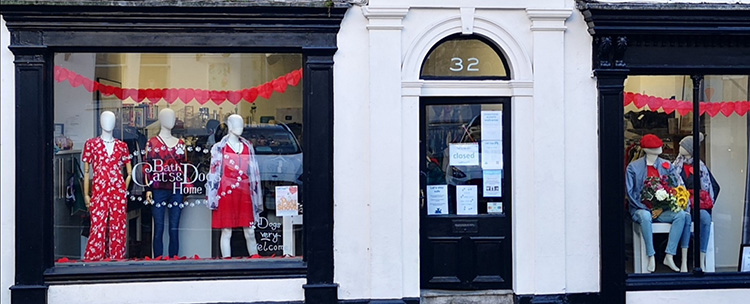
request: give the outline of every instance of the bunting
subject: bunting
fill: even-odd
[[[295,70],[287,74],[265,83],[254,87],[231,91],[219,90],[209,90],[190,88],[122,88],[103,84],[59,66],[55,66],[54,77],[57,82],[67,82],[73,87],[81,87],[90,92],[98,92],[105,96],[114,96],[121,100],[130,99],[136,103],[148,102],[153,104],[163,100],[170,104],[178,100],[186,104],[194,100],[202,105],[210,101],[218,105],[228,101],[236,106],[241,100],[253,103],[259,96],[268,100],[274,93],[285,93],[289,86],[298,86],[303,74],[302,69]]]
[[[693,104],[689,101],[682,101],[629,92],[624,92],[624,106],[632,105],[640,110],[647,106],[649,110],[654,111],[660,110],[667,114],[671,114],[675,111],[681,115],[686,115],[693,111]],[[725,102],[699,102],[699,110],[701,115],[706,114],[712,117],[721,114],[727,117],[735,113],[743,117],[750,109],[750,101],[727,101]]]

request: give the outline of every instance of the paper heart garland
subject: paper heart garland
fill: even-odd
[[[186,104],[190,102],[194,97],[194,90],[192,89],[188,89],[180,88],[178,91],[178,95],[181,101]]]
[[[243,99],[251,103],[255,101],[258,96],[268,99],[272,96],[274,92],[285,93],[289,86],[297,86],[303,76],[303,69],[298,69],[256,87],[232,91],[223,91],[182,88],[178,89],[172,88],[155,89],[151,88],[146,89],[122,88],[99,83],[60,66],[54,66],[54,79],[58,82],[66,81],[73,87],[83,86],[88,92],[99,92],[105,96],[114,96],[121,100],[130,99],[138,103],[142,102],[147,99],[151,103],[156,103],[163,99],[170,104],[174,102],[179,98],[185,105],[194,99],[202,105],[210,100],[218,105],[226,101],[236,105]],[[626,92],[627,97],[625,105],[633,102],[633,95],[640,95]]]
[[[724,102],[722,106],[721,112],[723,115],[728,117],[734,112],[735,108],[735,103],[733,102]]]
[[[707,103],[706,109],[706,113],[711,117],[715,117],[718,114],[722,107],[722,104],[718,102],[710,102],[712,103]]]
[[[627,106],[632,103],[633,103],[634,95],[636,94],[629,92],[624,92],[623,99],[623,106]],[[287,76],[289,76],[288,74]]]
[[[653,97],[649,97],[648,100],[648,107],[653,111],[655,111],[662,107],[663,101],[663,99]]]
[[[692,104],[685,102],[678,102],[676,109],[676,110],[679,114],[683,116],[687,115],[691,110],[692,112]]]
[[[747,113],[749,106],[747,101],[743,101],[741,102],[736,102],[735,107],[735,111],[739,116],[743,116]]]
[[[634,100],[634,104],[637,108],[641,109],[642,108],[648,103],[648,98],[650,97],[641,95],[640,96],[636,96]]]
[[[663,111],[668,115],[675,111],[675,110],[677,106],[677,101],[672,99],[668,99],[663,101],[662,106]]]

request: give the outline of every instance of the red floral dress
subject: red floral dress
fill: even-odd
[[[82,156],[82,161],[90,164],[93,168],[93,186],[90,205],[91,221],[90,235],[84,256],[84,260],[99,261],[97,260],[111,259],[116,260],[125,258],[126,244],[126,211],[127,207],[126,194],[126,187],[123,176],[122,167],[130,162],[131,157],[128,150],[127,144],[114,138],[114,146],[111,155],[107,151],[104,140],[99,137],[95,137],[86,141]]]
[[[220,196],[218,208],[212,214],[212,228],[217,229],[226,228],[251,227],[254,220],[252,199],[250,193],[250,181],[247,170],[250,159],[250,154],[246,145],[240,145],[244,148],[241,153],[237,153],[227,144],[222,151],[222,161],[223,167],[221,179],[219,186],[218,192]]]

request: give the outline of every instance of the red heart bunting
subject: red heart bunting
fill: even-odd
[[[687,102],[681,101],[677,103],[677,107],[676,109],[679,114],[683,116],[687,115],[692,109],[692,104],[689,102]]]
[[[264,97],[262,98],[268,99],[272,96],[273,92],[273,87],[271,83],[266,83],[258,87],[259,96]]]
[[[231,91],[227,92],[227,100],[231,103],[235,105],[239,103],[239,102],[242,98],[242,94],[241,91]]]
[[[123,89],[123,96],[125,99],[130,98],[132,101],[137,102],[138,100],[138,89]]]
[[[181,88],[178,90],[178,94],[181,101],[186,104],[188,103],[194,98],[195,94],[195,90],[193,89],[187,89]]]
[[[268,99],[272,96],[274,92],[285,93],[288,87],[298,85],[303,75],[303,69],[298,69],[256,87],[232,91],[225,91],[175,88],[153,89],[120,88],[99,83],[60,66],[54,66],[54,79],[58,82],[67,81],[73,87],[83,86],[88,92],[99,92],[105,96],[115,95],[120,100],[130,99],[139,103],[147,99],[151,103],[157,103],[162,99],[171,104],[179,98],[185,105],[194,99],[202,105],[210,100],[218,105],[228,100],[233,104],[237,104],[243,99],[251,103],[255,101],[258,96]],[[646,96],[629,92],[624,92],[624,106],[635,102],[640,109],[647,104],[655,109],[660,103],[661,99],[650,99]]]
[[[648,106],[651,111],[656,111],[660,108],[661,108],[663,103],[663,99],[654,97],[649,97],[648,102]]]
[[[145,91],[145,95],[148,100],[153,104],[156,103],[162,98],[163,94],[162,89],[146,89]]]
[[[706,114],[707,113],[710,117],[714,117],[718,114],[722,107],[722,104],[719,102],[711,102],[707,104]]]
[[[164,94],[164,96],[163,96],[166,102],[170,104],[174,103],[179,96],[179,90],[177,89],[165,89]]]
[[[113,87],[112,93],[113,91],[113,93],[118,99],[123,100],[127,97],[125,95],[123,89],[118,87]]]
[[[210,98],[215,104],[219,105],[224,102],[227,98],[227,92],[225,91],[219,91],[213,90],[209,92]]]
[[[209,99],[210,98],[210,94],[208,90],[195,89],[194,92],[194,97],[198,103],[202,105],[206,103]]]
[[[668,99],[663,101],[662,106],[663,111],[667,114],[670,114],[675,111],[677,105],[677,101],[672,99]]]
[[[699,114],[702,115],[707,111],[707,103],[705,102],[700,102],[699,105],[699,110],[700,108]]]
[[[93,92],[94,90],[94,83],[91,79],[85,78],[82,80],[83,87],[89,92]]]
[[[639,109],[643,108],[648,102],[648,99],[649,97],[641,95],[639,96],[635,96],[634,101],[634,105]]]
[[[633,102],[634,94],[634,93],[629,92],[625,92],[623,98],[624,106],[626,106]],[[292,74],[288,74],[287,77],[290,77],[291,75]]]
[[[273,85],[275,91],[281,93],[285,93],[288,84],[287,83],[284,77],[280,77],[272,81],[272,85]]]
[[[739,116],[743,116],[747,113],[748,109],[748,103],[747,101],[744,101],[740,102],[736,102],[735,107],[735,111]]]
[[[257,89],[255,88],[252,88],[248,89],[241,90],[242,98],[251,103],[253,103],[256,99],[258,95],[259,94]]]
[[[735,108],[735,103],[733,102],[724,102],[722,106],[721,112],[723,115],[728,117],[734,112]]]

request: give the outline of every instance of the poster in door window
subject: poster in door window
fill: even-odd
[[[502,111],[481,111],[481,140],[502,140]]]
[[[483,170],[499,170],[503,169],[502,141],[498,141],[482,140],[481,145],[481,164]]]
[[[479,165],[479,145],[476,143],[453,143],[449,145],[449,151],[450,155],[449,162],[450,166],[475,166]]]
[[[456,188],[457,210],[457,215],[478,215],[478,210],[477,206],[478,202],[478,193],[476,185],[457,185]]]
[[[276,216],[293,216],[298,215],[298,208],[299,204],[298,197],[298,186],[276,186],[275,189],[276,213]]]
[[[502,177],[502,170],[483,170],[483,197],[502,197],[502,189],[501,185]]]
[[[428,215],[440,215],[449,213],[448,206],[448,190],[447,185],[428,185],[427,188],[427,201]]]

